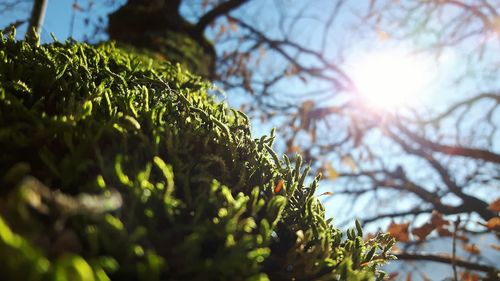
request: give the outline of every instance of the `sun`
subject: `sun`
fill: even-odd
[[[404,54],[399,52],[386,52],[367,55],[355,61],[349,69],[349,73],[355,85],[356,91],[362,98],[363,102],[375,107],[388,110],[392,110],[406,105],[410,105],[416,102],[431,79],[432,73],[428,60],[421,58]]]

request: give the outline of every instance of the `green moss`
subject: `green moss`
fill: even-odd
[[[185,69],[191,72],[206,78],[210,78],[214,75],[215,53],[208,52],[193,38],[189,34],[182,32],[177,32],[165,30],[156,32],[152,34],[147,34],[142,36],[137,40],[133,42],[121,42],[119,47],[133,53],[140,54],[151,57],[161,61],[167,61],[173,63],[179,63]]]
[[[84,44],[56,43],[43,46],[16,41],[11,37],[0,40],[0,260],[4,266],[0,272],[0,280],[291,280],[372,280],[378,264],[384,261],[388,248],[381,250],[390,239],[384,236],[366,243],[351,230],[346,238],[324,219],[324,208],[314,195],[317,179],[309,186],[304,186],[305,173],[298,158],[293,166],[286,157],[281,161],[271,148],[274,137],[251,138],[247,116],[215,101],[207,94],[210,84],[168,63],[158,63],[144,56],[136,56],[108,44],[95,47]],[[283,188],[275,193],[275,186],[282,180]],[[379,247],[374,256],[369,249]]]

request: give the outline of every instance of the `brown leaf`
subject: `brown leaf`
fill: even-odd
[[[421,272],[420,273],[420,274],[422,278],[423,281],[431,281],[431,280],[425,273]]]
[[[492,22],[493,30],[498,34],[500,34],[500,16],[496,16],[496,18],[495,16]]]
[[[362,263],[358,266],[362,267],[365,267],[370,265],[370,262],[363,262],[365,263]]]
[[[355,161],[351,155],[344,155],[346,156],[342,156],[341,160],[343,164],[349,167],[352,172],[356,171],[357,167],[357,165]]]
[[[266,49],[262,47],[259,47],[259,57],[261,57],[261,58],[265,56],[266,54]]]
[[[487,221],[486,227],[491,230],[498,231],[500,231],[500,217],[494,217]]]
[[[406,280],[407,281],[411,281],[412,280],[412,276],[410,272],[407,272],[406,277],[405,281]]]
[[[400,224],[396,223],[391,223],[388,228],[387,232],[398,241],[404,242],[408,242],[409,240],[409,235],[408,231],[409,223],[404,223]]]
[[[492,247],[490,248],[496,249],[494,250],[500,251],[500,245],[494,244],[489,245]]]
[[[396,279],[399,274],[398,272],[391,272],[387,278],[386,281],[392,281]]]
[[[325,161],[323,165],[324,170],[327,172],[327,178],[332,181],[338,178],[339,176],[338,172],[334,169],[330,162],[326,161]]]
[[[364,241],[366,242],[376,237],[376,236],[375,234],[370,232],[371,233],[366,234],[366,237],[365,235]]]
[[[300,69],[295,65],[293,64],[286,68],[284,75],[286,76],[286,77],[295,75],[300,72]]]
[[[450,222],[444,219],[442,214],[436,211],[433,211],[431,217],[431,223],[437,228],[441,228],[445,225],[449,225],[450,223]]]
[[[500,198],[497,199],[488,206],[490,207],[488,207],[491,211],[496,212],[500,212]]]
[[[378,39],[383,42],[388,40],[392,37],[388,33],[382,30],[378,29],[377,32]]]
[[[299,146],[292,145],[287,147],[287,152],[288,154],[297,153],[302,153],[302,151]]]
[[[399,245],[395,245],[391,247],[391,254],[394,254],[395,255],[403,253],[403,250],[399,247],[397,246]]]
[[[233,31],[233,32],[238,30],[238,26],[237,21],[231,18],[227,18],[227,19],[229,26],[230,30]]]
[[[446,228],[442,227],[438,227],[440,228],[437,228],[437,233],[438,231],[439,236],[446,237],[452,236],[452,232],[451,232]]]
[[[481,251],[477,245],[473,244],[464,244],[463,247],[464,250],[469,253],[473,255],[478,255],[482,252]]]
[[[418,237],[419,240],[425,240],[428,235],[435,229],[435,226],[433,224],[429,223],[426,223],[420,227],[415,228],[412,230],[412,234]]]
[[[226,26],[223,24],[222,23],[219,27],[219,30],[217,34],[216,33],[216,38],[220,38],[226,31]]]
[[[460,281],[478,281],[480,280],[478,275],[474,273],[466,271],[460,273],[461,277]]]
[[[469,237],[468,237],[464,235],[456,234],[456,238],[462,241],[463,242],[467,242],[469,241]]]
[[[284,180],[282,179],[280,179],[274,189],[274,193],[276,194],[280,192],[283,186],[284,182]]]
[[[321,196],[330,195],[330,196],[334,194],[335,193],[331,192],[326,191],[328,192],[323,192],[323,193],[318,195],[318,197]]]

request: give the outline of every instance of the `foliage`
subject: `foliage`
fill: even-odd
[[[275,135],[252,139],[247,116],[218,102],[206,94],[211,85],[169,63],[158,63],[147,57],[133,55],[110,44],[104,44],[96,47],[72,42],[43,45],[18,41],[11,35],[0,40],[0,197],[0,261],[3,265],[0,275],[1,280],[287,280],[370,280],[384,276],[376,267],[391,257],[388,252],[393,242],[386,234],[363,242],[361,226],[347,232],[347,238],[324,217],[324,207],[314,195],[319,177],[306,186],[308,168],[302,168],[300,156],[292,165],[286,156],[282,161],[271,148]]]
[[[394,1],[390,0],[358,1],[281,1],[209,0],[197,1],[185,0],[165,1],[129,0],[123,7],[138,3],[162,6],[176,4],[178,9],[167,9],[194,26],[202,26],[211,18],[208,28],[195,30],[213,40],[217,52],[215,82],[222,84],[231,99],[246,108],[249,115],[278,127],[283,141],[276,146],[286,148],[290,154],[300,151],[305,162],[312,162],[312,171],[322,171],[330,180],[319,193],[329,194],[331,210],[346,223],[359,216],[370,229],[385,228],[400,242],[399,260],[433,261],[453,270],[454,280],[460,280],[460,270],[470,270],[484,278],[488,273],[498,278],[497,251],[499,213],[490,207],[499,196],[498,162],[499,112],[500,95],[498,89],[499,48],[498,39],[500,32],[500,1]],[[396,54],[401,50],[409,58],[434,61],[443,71],[435,69],[445,78],[432,81],[433,86],[443,83],[439,90],[428,89],[419,91],[418,96],[423,97],[432,94],[426,107],[409,101],[403,108],[383,109],[374,107],[360,92],[377,92],[366,87],[349,64],[383,54],[385,50],[390,55],[384,59],[405,60]],[[400,79],[382,66],[376,66],[376,72],[391,79],[377,81],[384,86]],[[422,274],[420,265],[400,263],[400,269]],[[435,280],[446,276],[430,276]],[[120,39],[109,32],[110,38]]]

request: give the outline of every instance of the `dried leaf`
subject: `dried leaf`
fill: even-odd
[[[302,153],[302,151],[300,147],[298,146],[292,145],[287,147],[287,153],[289,154],[298,153]]]
[[[284,181],[283,179],[280,179],[274,189],[274,193],[276,194],[280,192],[282,189]]]
[[[420,273],[421,277],[423,281],[431,281],[431,280],[425,273],[421,272]]]
[[[468,242],[469,240],[469,238],[468,237],[464,235],[456,234],[456,238],[462,241],[463,242]]]
[[[216,38],[220,38],[226,31],[226,26],[223,24],[221,24],[219,28],[219,30],[217,34],[216,33]]]
[[[488,206],[490,207],[488,207],[491,211],[496,212],[500,212],[500,198],[497,199]]]
[[[500,231],[500,217],[494,217],[487,221],[486,227],[491,230],[498,231]]]
[[[474,273],[466,271],[460,273],[461,277],[460,281],[478,281],[480,280],[478,275]]]
[[[238,30],[238,25],[236,20],[235,22],[235,20],[231,18],[227,18],[227,19],[229,26],[230,30],[234,32]]]
[[[394,254],[395,255],[403,253],[403,250],[399,247],[397,246],[399,245],[395,245],[391,247],[391,254]]]
[[[390,39],[391,37],[388,33],[382,30],[379,29],[375,32],[377,32],[378,39],[383,42],[384,41],[386,41]]]
[[[344,155],[346,156],[342,156],[341,160],[344,165],[348,166],[351,170],[353,172],[357,169],[357,165],[355,161],[354,160],[351,155]]]
[[[365,263],[362,263],[358,266],[362,267],[365,267],[370,265],[370,262],[363,262]]]
[[[408,242],[409,240],[409,235],[408,231],[409,223],[404,223],[400,224],[396,223],[391,223],[388,228],[387,232],[398,241],[403,242]]]
[[[420,227],[415,228],[412,230],[412,234],[418,237],[419,240],[425,240],[428,235],[435,229],[435,226],[433,224],[429,223],[426,223]]]
[[[431,217],[431,222],[437,229],[441,228],[446,225],[449,225],[450,223],[450,222],[444,219],[442,214],[436,211],[433,211]]]
[[[387,278],[386,281],[391,281],[396,280],[396,279],[399,274],[398,272],[391,272]]]
[[[464,244],[463,247],[464,250],[469,253],[473,255],[478,255],[482,252],[481,251],[477,245],[473,244]]]
[[[490,247],[498,251],[500,251],[500,245],[495,244],[491,244]]]
[[[334,169],[330,162],[324,162],[323,167],[324,169],[327,173],[327,178],[332,181],[338,178],[339,176],[338,172]]]
[[[437,231],[439,235],[439,236],[444,237],[448,237],[453,235],[448,229],[443,227],[439,227],[438,229],[437,227]]]
[[[373,233],[367,233],[364,239],[365,243],[366,242],[370,240],[375,238],[377,236]]]
[[[500,16],[495,16],[492,22],[492,24],[493,30],[498,34],[500,34]]]
[[[259,47],[259,57],[261,58],[265,56],[266,54],[266,49],[262,47]]]
[[[333,195],[335,193],[331,192],[327,192],[329,191],[325,192],[321,193],[323,194],[318,195],[318,197],[321,196],[329,195]]]
[[[286,68],[284,75],[287,77],[290,76],[295,75],[300,72],[300,69],[295,65],[293,64]]]

